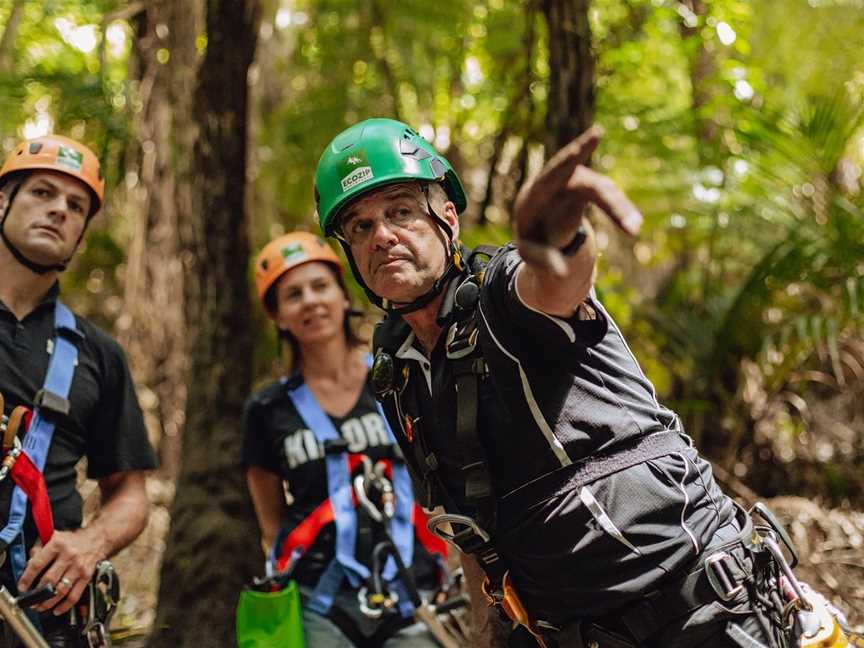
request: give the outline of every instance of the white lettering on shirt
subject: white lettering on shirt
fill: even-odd
[[[348,443],[348,451],[352,453],[362,453],[371,447],[386,446],[390,445],[390,441],[384,421],[377,412],[369,412],[358,418],[352,417],[343,422],[340,428],[341,435]],[[289,469],[294,469],[310,461],[323,459],[325,455],[323,445],[319,443],[311,430],[303,428],[284,436],[283,449]]]

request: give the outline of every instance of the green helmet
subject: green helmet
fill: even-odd
[[[347,203],[380,186],[412,180],[440,182],[459,214],[465,209],[467,202],[462,184],[449,162],[437,153],[430,143],[404,123],[392,119],[376,118],[360,122],[337,135],[323,153],[318,164],[315,180],[315,197],[321,230],[325,236],[333,236],[336,232],[339,212]]]

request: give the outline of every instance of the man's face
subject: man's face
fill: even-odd
[[[52,171],[37,171],[31,173],[24,181],[14,199],[4,227],[5,236],[31,261],[44,265],[52,265],[64,262],[73,254],[86,225],[91,205],[91,195],[82,182],[65,174]],[[9,198],[8,193],[0,192],[0,213],[5,211]]]
[[[409,303],[426,293],[445,270],[447,259],[447,237],[427,211],[426,198],[418,183],[406,183],[384,187],[368,194],[347,208],[341,219],[342,232],[348,242],[356,265],[364,282],[374,294],[396,303]],[[435,211],[453,230],[454,240],[458,235],[458,220],[454,204],[449,201],[435,207]]]

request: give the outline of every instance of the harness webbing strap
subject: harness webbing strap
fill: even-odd
[[[308,549],[312,545],[323,528],[334,521],[335,517],[329,498],[317,507],[285,536],[278,541],[271,554],[271,559],[277,571],[282,572],[291,567],[293,561]],[[445,542],[430,532],[427,527],[428,519],[426,514],[418,504],[413,503],[412,523],[417,538],[430,555],[436,555],[443,559],[447,559],[447,546]]]
[[[479,377],[483,370],[483,361],[471,358],[454,361],[455,367],[454,371],[457,393],[457,405],[456,436],[462,451],[464,463],[462,469],[465,485],[465,498],[471,502],[492,496],[491,480],[486,462],[485,452],[479,442],[477,431],[477,419],[479,392]]]
[[[31,513],[35,523],[40,540],[43,545],[47,544],[54,532],[53,514],[43,474],[35,466],[28,455],[22,452],[16,460],[10,472],[14,481],[25,493],[30,503]]]
[[[78,344],[84,335],[78,330],[73,313],[58,299],[55,306],[55,332],[49,364],[43,387],[36,395],[34,416],[23,442],[23,454],[27,455],[37,470],[43,473],[56,424],[47,412],[67,414],[69,409],[68,397],[78,359]],[[7,525],[0,532],[0,548],[10,547],[11,562],[14,576],[17,580],[23,572],[27,560],[22,528],[27,511],[27,494],[20,486],[16,486],[13,492]]]
[[[326,464],[329,498],[333,510],[336,527],[336,560],[342,567],[352,586],[358,586],[361,580],[368,578],[370,574],[367,568],[356,559],[355,554],[357,523],[352,494],[352,486],[346,453],[333,453],[326,456]],[[322,445],[328,441],[341,439],[332,422],[323,410],[307,384],[303,384],[288,393],[302,419]]]
[[[329,498],[318,506],[275,546],[272,555],[278,572],[282,572],[289,568],[295,556],[295,551],[305,552],[314,542],[323,527],[335,520],[335,514]]]

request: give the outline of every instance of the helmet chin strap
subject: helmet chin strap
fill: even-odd
[[[449,224],[434,211],[429,200],[427,185],[420,185],[426,200],[428,213],[439,227],[443,229],[447,236],[446,250],[448,259],[447,266],[442,274],[434,283],[430,290],[411,302],[398,304],[383,298],[372,292],[362,279],[348,245],[341,237],[337,239],[343,248],[353,273],[369,298],[374,304],[388,312],[400,316],[420,310],[433,301],[443,290],[464,268],[461,252],[453,237],[453,231]]]
[[[19,190],[21,185],[19,184],[14,187],[10,193],[9,198],[0,223],[0,237],[15,259],[22,265],[37,274],[42,275],[52,272],[61,272],[66,269],[71,258],[61,263],[50,265],[40,264],[29,259],[19,250],[5,234],[5,224],[13,202]],[[76,244],[76,249],[83,236],[83,231]]]

